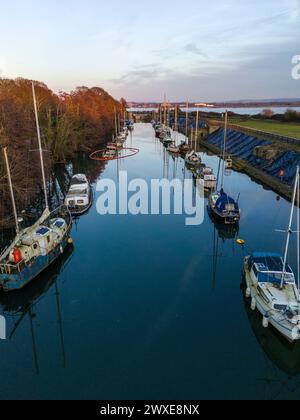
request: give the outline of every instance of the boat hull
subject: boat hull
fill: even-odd
[[[84,206],[69,207],[68,209],[73,217],[79,217],[85,215],[90,209],[93,203],[93,191],[90,185],[89,201],[88,205]]]
[[[217,221],[222,223],[226,225],[238,225],[240,221],[240,216],[236,214],[228,215],[222,215],[218,212],[216,210],[210,203],[208,206],[208,211],[211,217],[212,217]]]
[[[69,233],[68,233],[60,244],[52,250],[48,255],[44,256],[38,256],[35,260],[33,264],[29,265],[25,265],[19,273],[15,274],[0,274],[0,290],[4,292],[11,292],[22,289],[32,281],[40,274],[52,264],[65,250],[68,245]]]

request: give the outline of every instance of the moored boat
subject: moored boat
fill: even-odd
[[[189,152],[190,152],[190,146],[185,142],[183,142],[179,147],[179,152],[180,154],[185,155]]]
[[[179,152],[179,147],[175,144],[177,143],[173,142],[169,144],[167,148],[167,151],[174,154],[178,154]]]
[[[225,168],[225,160],[227,135],[228,117],[228,112],[226,112],[225,117],[224,143],[221,176],[222,176],[221,185],[221,189],[212,193],[209,198],[208,205],[208,209],[209,213],[217,219],[225,224],[235,224],[239,223],[241,216],[238,200],[236,200],[224,192],[224,182],[226,169]]]
[[[221,191],[212,193],[209,198],[208,209],[211,215],[215,217],[218,221],[222,222],[227,225],[232,224],[238,224],[240,220],[240,212],[238,203],[234,199],[229,196],[221,188]]]
[[[85,174],[78,174],[73,176],[71,183],[70,188],[65,199],[65,204],[68,208],[73,216],[80,216],[88,211],[92,204],[92,189],[90,184]]]
[[[188,152],[185,158],[185,161],[187,165],[192,167],[196,167],[200,165],[201,165],[201,159],[195,151]]]
[[[194,171],[194,176],[199,179],[203,180],[205,190],[215,191],[217,187],[217,180],[216,176],[215,176],[212,168],[208,167],[200,167]]]
[[[291,237],[293,233],[292,228],[295,206],[297,198],[297,239],[298,273],[300,269],[299,263],[300,241],[299,223],[300,219],[300,212],[299,208],[300,200],[300,173],[298,166],[294,190],[292,206],[287,234],[284,258],[281,254],[262,252],[255,252],[245,258],[244,263],[244,272],[247,288],[246,293],[246,297],[251,299],[251,309],[259,311],[263,318],[263,326],[266,328],[271,325],[284,337],[291,342],[298,341],[300,337],[300,286],[299,282],[300,278],[298,274],[298,285],[296,282],[296,277],[288,263],[288,257]]]

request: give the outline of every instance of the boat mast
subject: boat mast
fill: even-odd
[[[10,191],[11,199],[13,210],[15,221],[16,229],[16,233],[19,234],[20,233],[20,229],[18,220],[16,204],[15,199],[12,182],[10,168],[7,153],[7,147],[4,147],[3,150],[4,155],[5,159],[6,166],[8,179]]]
[[[195,141],[195,148],[197,152],[198,137],[198,133],[199,119],[199,107],[197,104],[197,110],[196,125]]]
[[[166,93],[164,96],[164,124],[166,127],[167,123],[167,106],[166,97]]]
[[[297,281],[298,293],[298,302],[300,305],[300,179],[298,178],[297,198],[297,269],[298,283]]]
[[[186,131],[185,136],[186,138],[186,142],[189,143],[188,136],[188,115],[189,107],[189,103],[187,100],[186,107]]]
[[[115,135],[117,139],[118,133],[117,118],[116,108],[114,108],[114,112],[115,124]]]
[[[178,125],[178,109],[176,104],[175,107],[175,141],[177,145],[178,132],[177,134],[178,129],[177,131]]]
[[[44,192],[45,198],[45,203],[46,209],[49,209],[48,197],[47,192],[47,188],[45,174],[44,162],[43,155],[40,130],[38,115],[37,103],[36,98],[34,82],[32,82],[32,90],[34,103],[34,107],[36,123],[37,132],[39,149],[41,166],[42,175]]]
[[[295,182],[293,195],[292,206],[290,216],[289,224],[287,234],[287,238],[284,257],[284,261],[282,277],[281,282],[281,289],[283,288],[284,284],[284,280],[287,273],[287,262],[289,249],[290,241],[291,237],[293,233],[292,229],[292,225],[293,221],[295,204],[298,192],[297,193],[297,188],[299,191],[299,176],[300,172],[299,171],[299,167],[297,167],[296,179]]]
[[[223,189],[224,185],[224,180],[225,166],[226,148],[227,138],[228,120],[228,112],[226,109],[225,116],[224,134],[223,157],[223,160],[222,175],[221,189]]]
[[[121,133],[121,115],[122,114],[118,113],[118,121],[119,125],[118,123],[119,133]]]

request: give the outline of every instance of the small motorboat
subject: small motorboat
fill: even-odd
[[[78,174],[73,176],[71,183],[70,188],[65,199],[65,204],[68,209],[73,216],[79,216],[87,212],[87,210],[91,207],[92,201],[92,189],[86,175],[82,174]]]
[[[239,206],[237,202],[232,198],[225,193],[222,188],[221,191],[212,193],[209,198],[208,209],[212,216],[213,216],[218,220],[227,225],[234,224],[238,224],[241,216]]]
[[[180,147],[176,146],[175,142],[173,142],[169,144],[167,148],[167,151],[174,154],[178,154],[179,152],[179,148]]]
[[[196,178],[203,180],[204,184],[204,189],[206,190],[215,191],[217,187],[217,178],[214,174],[213,169],[209,167],[203,167],[196,170],[194,174]]]
[[[199,157],[195,151],[192,151],[188,153],[187,152],[185,160],[187,165],[195,167],[201,165],[201,158]]]

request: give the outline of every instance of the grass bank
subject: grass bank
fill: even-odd
[[[254,119],[250,118],[245,120],[245,118],[237,117],[230,117],[230,123],[235,124],[257,130],[263,131],[288,137],[296,138],[300,138],[300,123],[283,122],[271,120],[262,120]]]

